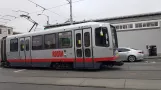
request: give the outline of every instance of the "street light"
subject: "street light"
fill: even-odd
[[[38,16],[41,15],[43,15],[47,17],[47,25],[49,25],[49,16],[48,16],[44,14],[38,14]]]

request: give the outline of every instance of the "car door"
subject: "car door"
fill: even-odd
[[[127,60],[128,54],[130,50],[128,49],[123,48],[119,48],[118,50],[119,54],[121,60]]]

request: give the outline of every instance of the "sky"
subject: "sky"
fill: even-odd
[[[67,0],[31,0],[33,2],[30,2],[29,0],[0,0],[0,25],[5,25],[11,27],[13,27],[14,31],[19,32],[28,32],[31,27],[32,27],[33,23],[24,18],[20,17],[21,14],[27,14],[23,12],[15,12],[18,11],[18,10],[28,12],[30,17],[39,24],[36,30],[36,31],[43,30],[44,27],[47,23],[47,18],[45,15],[49,16],[49,22],[50,24],[63,23],[67,21],[70,17],[70,9]],[[72,0],[73,4],[73,20],[76,21],[89,20],[94,19],[107,18],[119,16],[123,16],[137,14],[154,12],[158,12],[161,11],[161,0]],[[44,10],[40,7],[35,5],[35,4],[31,3],[34,2],[46,8],[50,8],[49,10],[41,11]],[[45,14],[43,15],[37,15],[39,14]],[[14,16],[18,18],[10,17]],[[7,15],[11,15],[12,16],[7,16]]]

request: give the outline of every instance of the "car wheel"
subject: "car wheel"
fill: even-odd
[[[132,55],[131,54],[128,58],[129,63],[130,62],[132,62],[136,61],[136,57]]]

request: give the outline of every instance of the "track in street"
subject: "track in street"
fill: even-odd
[[[135,62],[131,63],[125,62],[125,65],[120,67],[115,67],[102,70],[93,71],[93,70],[59,70],[55,70],[44,68],[24,68],[6,68],[0,69],[0,71],[1,75],[6,76],[23,77],[56,77],[67,78],[65,77],[72,78],[98,78],[115,79],[149,79],[157,79],[161,80],[161,62],[160,62],[161,60],[147,60],[149,61]],[[149,63],[149,62],[153,62],[155,61],[157,63]]]
[[[134,63],[125,62],[125,65],[118,67],[109,68],[102,70],[95,70],[97,71],[91,70],[54,70],[46,68],[4,68],[0,67],[0,76],[1,80],[8,80],[4,78],[6,78],[9,77],[14,80],[16,79],[13,78],[17,78],[16,81],[17,79],[22,78],[37,78],[35,77],[44,78],[49,77],[73,78],[93,78],[112,79],[129,79],[148,80],[161,80],[161,60],[159,59],[150,59],[140,62],[132,62]],[[28,84],[19,84],[19,82],[17,81],[10,82],[13,80],[10,81],[2,82],[0,84],[0,90],[31,90],[35,89],[44,90],[133,90],[131,89],[120,89],[102,88],[86,87],[82,87],[64,86],[60,86],[46,85]]]
[[[25,84],[11,83],[0,83],[0,90],[134,90],[134,89],[119,89],[107,88],[103,88],[89,87],[80,87],[66,86],[61,86],[47,85],[43,85],[29,84]],[[136,89],[135,90],[139,90],[140,89]]]

